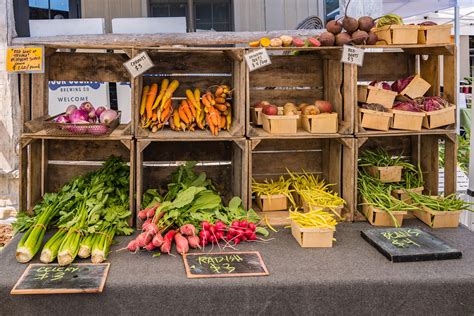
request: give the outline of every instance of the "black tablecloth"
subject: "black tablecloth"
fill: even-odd
[[[239,245],[239,251],[259,250],[271,275],[266,277],[254,277],[207,279],[187,279],[181,258],[169,256],[154,258],[148,253],[112,252],[109,257],[111,266],[104,292],[100,294],[26,295],[10,295],[10,290],[27,266],[16,262],[14,254],[18,237],[0,252],[0,315],[52,315],[56,314],[67,315],[88,314],[92,315],[173,314],[210,314],[218,313],[235,314],[356,314],[386,315],[427,314],[474,315],[474,233],[464,228],[435,230],[435,234],[463,252],[462,259],[455,260],[403,263],[392,263],[360,237],[360,230],[370,228],[367,223],[345,223],[338,226],[335,246],[330,249],[301,249],[287,229],[271,235],[276,238],[269,243],[247,243]],[[121,238],[114,249],[125,247],[129,238]],[[417,220],[407,221],[408,226],[419,225]]]

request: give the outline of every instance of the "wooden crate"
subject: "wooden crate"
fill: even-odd
[[[351,134],[353,130],[353,106],[356,101],[356,86],[351,84],[354,76],[356,66],[340,63],[340,50],[330,49],[316,49],[308,50],[296,56],[285,54],[278,50],[269,50],[272,64],[248,73],[247,67],[247,116],[250,118],[250,107],[260,101],[267,101],[278,106],[282,106],[289,102],[296,104],[305,103],[312,104],[316,100],[329,100],[334,107],[334,111],[338,113],[339,121],[338,134]],[[252,125],[249,118],[247,122],[247,136],[254,138],[273,137],[260,127]],[[299,127],[297,135],[307,135],[308,133]],[[295,48],[291,50],[299,50]]]
[[[453,26],[452,24],[444,24],[442,25],[424,26],[420,26],[418,32],[418,44],[443,44],[451,43],[451,30]]]
[[[456,76],[456,49],[454,45],[444,44],[428,45],[424,44],[422,45],[410,45],[400,46],[403,51],[399,52],[390,51],[386,48],[382,48],[378,51],[366,52],[364,56],[364,62],[363,66],[356,69],[354,84],[366,84],[374,80],[381,81],[393,81],[411,76],[417,74],[425,81],[429,84],[429,88],[425,95],[428,96],[435,96],[440,95],[448,100],[451,104],[456,104],[457,93],[456,86],[457,81]],[[434,133],[449,133],[455,131],[455,124],[450,124],[449,126],[441,128],[437,127],[430,131],[423,129],[421,131],[399,130],[389,130],[385,131],[371,130],[364,128],[360,119],[355,121],[355,134],[362,137],[373,135],[391,134],[396,135],[419,133],[433,134]],[[441,87],[440,82],[442,78],[443,84],[443,93],[441,93]],[[356,113],[357,113],[358,105],[354,103]],[[441,77],[441,65],[444,70]]]
[[[333,190],[339,194],[347,203],[341,215],[348,221],[352,221],[355,204],[355,176],[356,170],[354,148],[355,138],[313,138],[311,139],[268,139],[250,140],[249,168],[249,181],[253,178],[257,181],[262,181],[266,179],[277,179],[282,175],[287,175],[287,169],[293,172],[299,173],[303,170],[316,176],[320,179],[324,179],[328,183],[334,184]],[[270,217],[267,217],[271,225],[289,224],[289,220],[284,222],[280,219],[276,222],[272,222]],[[249,208],[252,204],[252,197],[251,186],[249,186]]]
[[[403,159],[410,162],[415,165],[420,164],[424,179],[424,188],[423,193],[436,195],[438,194],[439,170],[439,143],[443,141],[446,149],[444,158],[445,164],[444,170],[445,174],[444,181],[444,194],[447,195],[456,192],[456,172],[457,150],[455,133],[447,133],[449,134],[419,135],[406,136],[408,135],[392,136],[388,135],[380,136],[361,137],[357,138],[356,158],[365,150],[374,150],[378,148],[382,148],[390,154],[394,156],[402,155]],[[355,215],[356,220],[365,220],[360,212]]]
[[[58,191],[62,186],[75,177],[97,169],[112,155],[119,157],[130,165],[130,207],[133,215],[135,209],[135,142],[132,138],[119,140],[86,139],[65,137],[62,139],[52,138],[39,139],[27,137],[22,137],[20,142],[21,146],[20,159],[20,211],[30,210],[41,198],[45,193]],[[134,221],[134,215],[131,216],[130,222],[131,226]]]
[[[41,74],[20,74],[20,83],[21,124],[21,131],[23,136],[39,139],[52,136],[48,129],[44,124],[44,120],[52,116],[48,113],[48,81],[91,81],[115,83],[118,82],[130,82],[130,76],[122,64],[131,57],[131,50],[125,50],[112,53],[103,51],[91,52],[61,52],[56,49],[47,47],[45,50],[45,72]],[[83,135],[84,138],[117,140],[126,139],[132,134],[133,126],[133,122],[125,122],[122,118],[121,125],[109,135],[100,136],[94,135]],[[70,103],[79,106],[84,100]],[[132,111],[132,106],[130,103],[130,108],[122,110]],[[59,135],[56,139],[61,139],[65,135]],[[103,104],[93,104],[97,107]]]
[[[155,66],[142,75],[134,79],[132,85],[134,93],[132,102],[135,106],[133,116],[136,123],[135,134],[137,138],[164,139],[186,139],[190,140],[209,139],[230,139],[242,137],[245,133],[245,63],[243,59],[243,50],[239,48],[206,48],[158,48],[139,50],[134,50],[134,55],[146,51],[152,60]],[[168,125],[154,134],[148,129],[141,128],[139,111],[142,91],[143,86],[161,82],[165,78],[170,80],[177,79],[180,84],[173,96],[173,106],[177,106],[181,100],[186,99],[185,90],[199,88],[202,92],[211,87],[221,84],[229,85],[233,89],[232,98],[229,102],[232,106],[232,124],[229,131],[220,131],[218,136],[211,135],[210,131],[197,129],[193,132],[177,132],[170,129]]]
[[[136,204],[137,210],[141,209],[142,194],[149,188],[159,189],[162,193],[167,191],[167,185],[171,180],[170,176],[184,161],[197,161],[196,172],[205,172],[213,182],[226,204],[234,196],[241,197],[245,207],[247,206],[248,182],[247,162],[248,156],[248,148],[246,139],[230,140],[175,141],[155,140],[145,140],[137,139],[137,175]],[[141,221],[137,218],[137,226],[141,227]]]

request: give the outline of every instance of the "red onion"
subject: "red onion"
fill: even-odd
[[[95,109],[95,113],[97,117],[100,117],[101,113],[105,111],[107,109],[103,106],[100,106]]]
[[[393,83],[391,87],[393,91],[395,91],[399,93],[405,89],[412,80],[413,80],[414,76],[409,76],[409,77],[402,79],[397,80]]]
[[[53,120],[57,123],[69,123],[70,121],[67,115],[60,115],[58,116]]]
[[[92,104],[90,102],[86,101],[87,102],[83,102],[80,106],[79,109],[84,110],[87,112],[91,112],[90,111],[94,110],[94,108]]]
[[[75,109],[77,110],[73,110],[69,117],[70,122],[75,124],[81,121],[85,121],[87,124],[89,119],[88,114],[85,110]]]
[[[393,109],[397,110],[415,112],[420,112],[423,110],[414,102],[408,101],[404,102],[404,101],[402,102],[396,102],[393,107]]]
[[[77,109],[77,106],[75,105],[69,105],[66,110],[65,113],[66,115],[70,115],[73,111]]]
[[[100,122],[102,123],[109,124],[116,119],[118,115],[116,111],[112,110],[106,110],[100,114]]]
[[[390,90],[390,91],[392,90],[391,85],[384,81],[373,81],[368,85],[381,89]]]
[[[95,123],[95,121],[97,117],[96,111],[94,110],[93,110],[89,112],[88,115],[89,119],[92,119]]]

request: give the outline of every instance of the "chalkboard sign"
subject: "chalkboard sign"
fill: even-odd
[[[189,278],[229,277],[256,276],[263,276],[270,275],[265,265],[259,252],[223,252],[221,253],[191,253],[183,255],[183,259],[188,279]]]
[[[104,287],[110,265],[109,263],[103,263],[99,264],[73,264],[62,267],[56,264],[30,264],[12,289],[11,294],[46,294],[69,293],[95,293],[102,292]]]
[[[437,237],[423,230],[416,228],[387,228],[383,229],[373,229],[360,232],[362,237],[372,245],[387,258],[394,262],[403,262],[452,259],[459,259],[463,255],[460,251],[452,247]]]

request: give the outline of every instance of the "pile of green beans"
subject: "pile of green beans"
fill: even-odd
[[[358,182],[358,191],[365,200],[367,202],[360,205],[369,204],[376,208],[380,210],[385,211],[390,215],[395,226],[398,227],[398,223],[394,216],[392,212],[397,211],[404,211],[413,210],[417,208],[408,204],[401,200],[397,199],[391,195],[391,187],[385,185],[364,172],[359,171]]]
[[[408,192],[409,196],[416,205],[425,207],[435,211],[458,211],[463,210],[474,211],[470,208],[474,203],[467,202],[460,199],[454,194],[449,195],[445,197],[439,196],[433,197],[420,194],[413,192]]]
[[[393,158],[388,152],[381,148],[378,148],[374,151],[366,150],[361,153],[358,163],[359,167],[377,166],[378,167],[401,166],[408,170],[417,171],[415,166],[402,160],[402,155],[396,156],[398,157]]]
[[[410,169],[403,170],[402,181],[398,183],[392,183],[391,185],[393,189],[412,189],[422,187],[424,184],[423,174],[420,165],[419,166],[418,164],[416,172]]]

